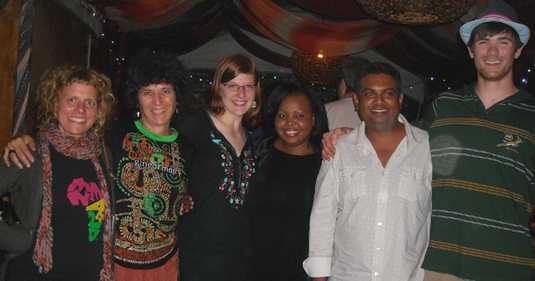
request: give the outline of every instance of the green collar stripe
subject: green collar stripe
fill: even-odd
[[[159,135],[152,132],[143,127],[142,123],[140,120],[136,120],[135,123],[136,128],[144,135],[150,139],[155,141],[166,142],[172,142],[176,140],[178,136],[178,132],[173,128],[171,128],[172,133],[169,135]]]

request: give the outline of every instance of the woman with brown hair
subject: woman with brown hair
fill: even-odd
[[[63,66],[50,69],[44,74],[39,85],[37,95],[39,133],[35,161],[28,169],[20,169],[14,166],[6,167],[0,162],[0,194],[11,192],[20,224],[10,225],[0,224],[0,248],[10,253],[12,259],[9,265],[7,280],[72,280],[103,281],[112,280],[112,245],[111,190],[108,165],[103,147],[102,137],[106,121],[112,107],[113,99],[110,80],[105,76],[93,70],[77,66]]]
[[[180,272],[182,281],[218,280],[239,281],[247,279],[247,260],[250,249],[250,235],[248,219],[242,208],[246,200],[251,177],[255,172],[255,165],[251,135],[243,124],[252,121],[260,110],[260,91],[254,62],[244,55],[238,54],[226,57],[221,61],[215,71],[208,109],[184,119],[179,126],[184,141],[190,144],[191,151],[185,154],[186,171],[189,182],[188,188],[196,207],[184,217],[180,238]]]

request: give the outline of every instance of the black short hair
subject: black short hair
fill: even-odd
[[[268,137],[274,137],[276,134],[274,126],[276,115],[283,100],[289,96],[304,96],[308,98],[314,118],[314,122],[311,133],[310,141],[314,146],[315,149],[320,149],[322,136],[326,132],[328,131],[328,127],[327,118],[324,106],[320,99],[314,94],[308,91],[303,87],[291,82],[278,82],[275,84],[270,86],[270,93],[263,108],[262,118],[263,122],[263,128]]]
[[[369,62],[365,63],[362,63],[360,69],[358,76],[354,78],[355,91],[359,93],[362,89],[361,80],[368,75],[377,74],[384,74],[388,75],[392,77],[396,83],[396,87],[399,93],[401,93],[402,83],[400,72],[392,65],[388,63],[384,62]]]
[[[341,69],[340,67],[341,73],[341,81],[342,79],[346,82],[346,86],[349,90],[354,91],[357,89],[355,84],[356,76],[358,78],[361,65],[369,63],[367,59],[360,57],[348,57],[342,64]]]
[[[182,93],[183,87],[183,83],[185,71],[182,64],[178,58],[178,55],[162,51],[154,51],[145,49],[136,54],[130,61],[128,65],[125,84],[125,91],[126,99],[132,105],[136,107],[138,106],[137,93],[141,88],[151,84],[168,83],[173,85],[177,97]]]
[[[473,44],[480,39],[492,36],[503,33],[511,33],[514,39],[515,49],[519,49],[523,45],[517,32],[510,26],[506,24],[499,22],[487,22],[481,24],[473,29],[470,35],[470,38],[467,44],[472,49]]]

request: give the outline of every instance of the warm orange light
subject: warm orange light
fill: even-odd
[[[324,56],[321,52],[317,54],[317,58],[322,59],[324,58]]]

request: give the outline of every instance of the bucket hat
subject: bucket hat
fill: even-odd
[[[530,29],[525,25],[517,22],[518,18],[514,9],[505,2],[496,0],[491,0],[485,9],[481,12],[477,18],[462,25],[459,30],[461,38],[465,44],[468,44],[472,31],[478,26],[484,23],[491,22],[499,22],[508,25],[516,31],[522,44],[525,45],[528,41],[530,37]]]

